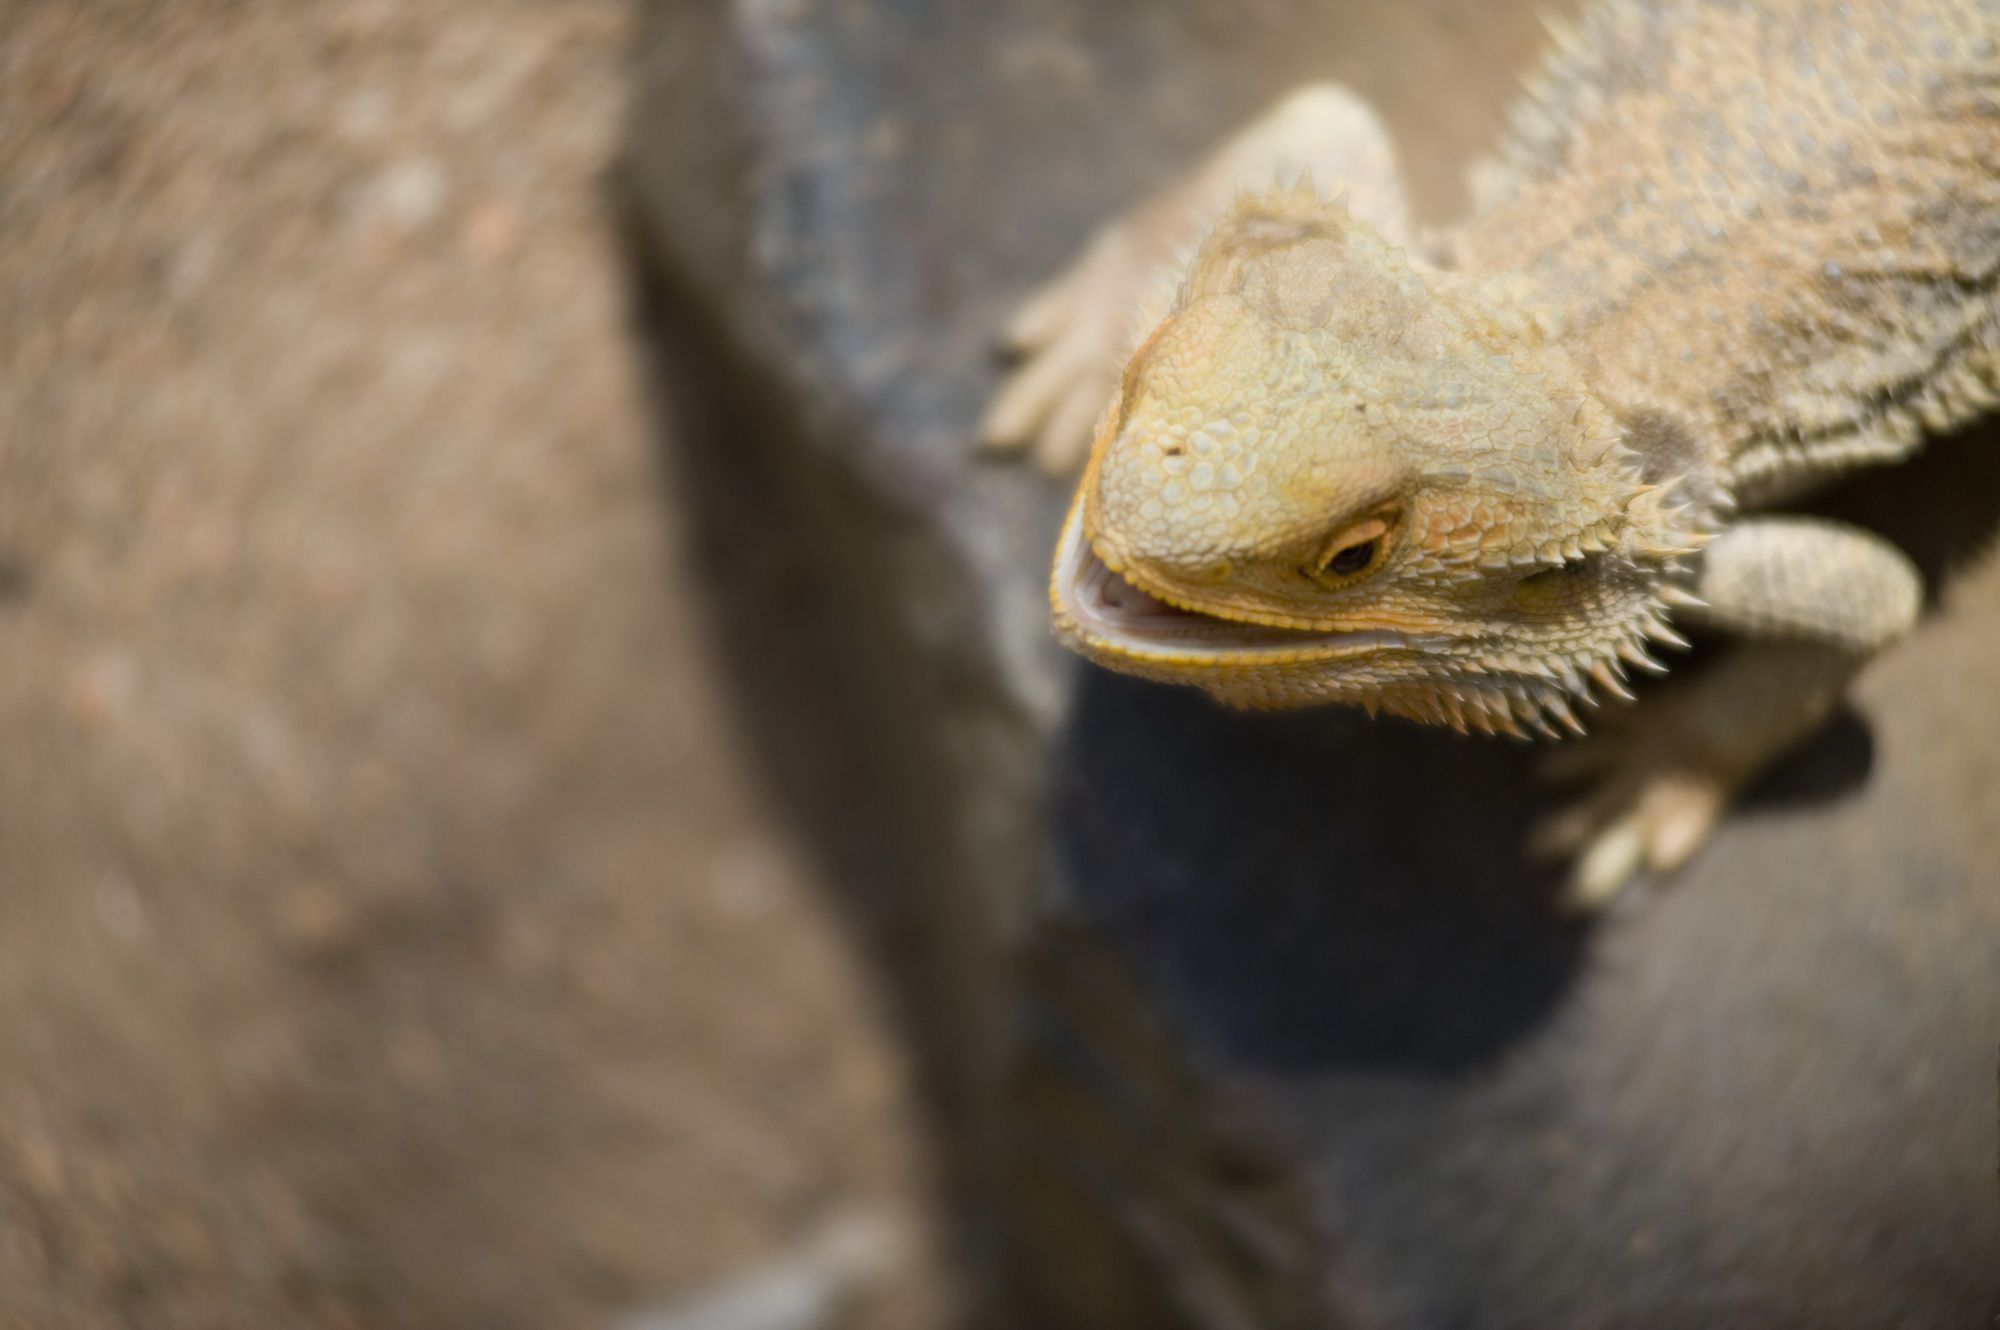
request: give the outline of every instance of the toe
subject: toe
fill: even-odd
[[[1003,332],[1003,345],[1016,350],[1029,350],[1052,341],[1071,320],[1078,282],[1076,274],[1071,272],[1047,284],[1032,294],[1019,306]]]
[[[1646,849],[1646,829],[1637,814],[1627,814],[1597,833],[1577,857],[1562,903],[1568,911],[1577,914],[1595,913],[1609,904],[1642,864]]]
[[[1088,452],[1098,419],[1104,408],[1105,391],[1092,375],[1079,379],[1048,417],[1034,449],[1034,459],[1039,468],[1050,475],[1061,476],[1074,471]]]
[[[998,390],[982,422],[978,433],[986,446],[996,450],[1015,450],[1030,444],[1076,374],[1073,351],[1059,344],[1034,356],[1015,369]]]
[[[1723,805],[1722,793],[1713,784],[1692,780],[1665,781],[1649,794],[1645,811],[1647,820],[1646,857],[1649,866],[1657,872],[1668,873],[1684,865],[1706,840],[1719,818]]]

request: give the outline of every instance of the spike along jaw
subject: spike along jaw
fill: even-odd
[[[1680,559],[1700,543],[1686,514],[1641,480],[1614,421],[1565,360],[1469,280],[1422,272],[1337,205],[1293,192],[1240,201],[1198,251],[1171,312],[1137,351],[1105,416],[1058,548],[1051,590],[1057,632],[1067,645],[1113,670],[1199,686],[1232,705],[1279,708],[1340,700],[1457,728],[1518,733],[1578,727],[1571,704],[1594,685],[1622,694],[1625,662],[1651,666],[1646,639],[1672,636],[1664,614]]]

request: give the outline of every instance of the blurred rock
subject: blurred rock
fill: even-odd
[[[975,462],[968,435],[997,372],[989,341],[1009,303],[1067,259],[1090,231],[1292,80],[1339,77],[1383,107],[1433,218],[1457,204],[1456,174],[1489,133],[1536,41],[1527,6],[1069,1],[707,5],[661,0],[651,6],[628,164],[640,239],[675,338],[707,349],[714,429],[687,433],[719,614],[737,621],[743,713],[764,718],[766,756],[842,845],[864,816],[885,862],[842,851],[858,891],[890,898],[892,946],[979,1214],[996,1232],[1010,1311],[1034,1327],[1975,1324],[2000,1312],[2000,1191],[1994,1179],[1994,1027],[2000,1006],[2000,731],[1981,700],[2000,644],[2000,566],[1989,553],[2000,449],[1981,439],[1848,488],[1828,502],[1904,541],[1946,594],[1917,639],[1868,674],[1852,714],[1773,778],[1671,890],[1634,893],[1595,928],[1564,925],[1543,904],[1553,884],[1519,856],[1525,824],[1544,806],[1527,752],[1333,714],[1243,718],[1186,694],[1078,672],[1048,644],[1041,586],[1063,494],[1022,471]],[[817,567],[828,634],[814,651],[777,651],[788,606],[759,613],[734,580],[743,566],[780,557]],[[824,747],[865,755],[891,795],[867,798],[830,777]]]
[[[890,1277],[907,1257],[905,1240],[883,1216],[850,1212],[836,1217],[811,1241],[794,1252],[681,1304],[648,1310],[619,1321],[616,1330],[832,1330],[866,1287]]]
[[[350,205],[357,224],[365,227],[384,226],[400,235],[411,234],[434,220],[445,205],[449,188],[443,169],[435,162],[423,159],[410,159],[397,162],[385,168],[358,189]]]
[[[909,1239],[895,1282],[864,1302],[870,1330],[933,1328],[944,1293],[924,1244],[930,1192],[924,1125],[874,987],[737,744],[663,479],[604,167],[619,139],[632,8],[621,0],[502,5],[364,0],[136,5],[27,0],[0,22],[0,855],[0,1326],[234,1330],[526,1330],[591,1325],[792,1253],[804,1225],[855,1208],[891,1216]],[[742,846],[768,847],[733,898],[709,874]]]

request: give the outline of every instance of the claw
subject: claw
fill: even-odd
[[[999,390],[980,425],[979,435],[988,447],[998,450],[1018,449],[1034,438],[1071,385],[1076,373],[1073,355],[1066,355],[1056,346],[1025,362]]]
[[[1037,291],[1021,304],[1006,327],[1002,340],[1007,348],[1017,351],[1030,350],[1052,341],[1070,321],[1076,282],[1073,274],[1068,274]]]
[[[1577,914],[1595,913],[1611,902],[1640,866],[1646,852],[1646,833],[1637,814],[1631,814],[1596,835],[1578,858],[1561,903],[1567,911]]]
[[[1719,790],[1711,784],[1683,781],[1668,781],[1659,785],[1649,795],[1645,812],[1650,824],[1647,839],[1647,862],[1655,872],[1670,873],[1685,864],[1708,837],[1721,813],[1723,805]]]
[[[1549,752],[1540,765],[1543,778],[1561,782],[1593,780],[1596,788],[1542,820],[1529,834],[1529,854],[1546,859],[1575,856],[1561,904],[1573,914],[1595,911],[1610,903],[1624,883],[1643,869],[1665,875],[1683,866],[1704,844],[1724,811],[1735,778],[1712,766],[1701,750],[1684,746],[1680,719],[1669,708],[1623,714],[1615,732]]]
[[[1062,476],[1075,469],[1081,454],[1087,450],[1105,406],[1105,402],[1093,383],[1087,381],[1072,386],[1068,394],[1049,415],[1033,449],[1035,463],[1043,471],[1054,476]]]

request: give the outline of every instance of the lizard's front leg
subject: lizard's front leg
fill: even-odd
[[[1178,265],[1237,194],[1310,174],[1318,186],[1340,192],[1349,209],[1396,245],[1409,246],[1408,212],[1393,149],[1379,119],[1359,98],[1334,84],[1311,84],[1294,91],[1225,142],[1192,172],[1098,231],[1076,262],[1023,303],[1007,330],[1006,341],[1021,357],[996,395],[980,428],[986,445],[999,450],[1031,449],[1037,464],[1054,474],[1074,470],[1087,452],[1094,423],[1111,396],[1123,364],[1142,337],[1169,312]]]
[[[1663,873],[1678,867],[1700,847],[1736,790],[1828,717],[1854,673],[1874,654],[1910,631],[1921,605],[1921,579],[1902,551],[1869,533],[1826,520],[1776,516],[1743,519],[1707,546],[1696,588],[1705,606],[1686,613],[1691,621],[1749,637],[1705,673],[1645,701],[1626,723],[1554,757],[1558,777],[1589,776],[1598,783],[1591,795],[1544,824],[1536,836],[1540,849],[1575,855],[1569,902],[1586,910],[1607,901],[1641,865]]]

